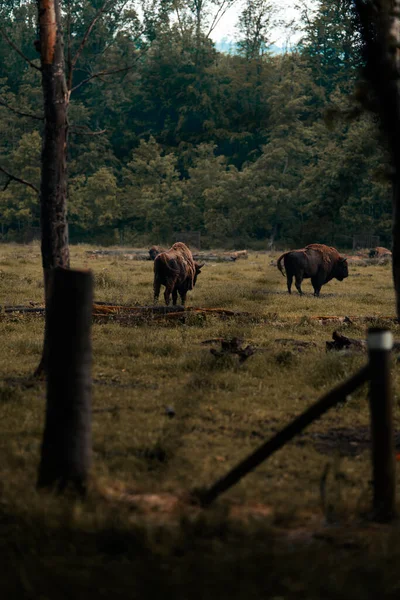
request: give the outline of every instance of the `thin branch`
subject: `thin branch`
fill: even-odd
[[[174,7],[178,22],[179,27],[182,37],[184,33],[184,30],[181,19],[179,9],[179,7],[174,2]]]
[[[79,58],[90,35],[92,30],[96,23],[107,8],[110,1],[106,0],[105,1],[98,11],[90,23],[85,33],[77,51],[76,52],[71,62],[71,75],[74,68]]]
[[[117,37],[115,34],[119,32],[117,31],[122,31],[121,27],[120,29],[114,22],[114,28],[108,21],[109,32],[112,38],[112,41],[107,45],[106,43],[103,50],[98,53],[102,55],[117,41]],[[118,17],[120,17],[123,11],[130,0],[125,0],[123,4],[121,5],[119,10],[117,14]]]
[[[103,56],[109,49],[109,48],[113,46],[117,41],[117,37],[115,35],[111,42],[107,45],[105,45],[104,49],[94,55]],[[138,41],[145,32],[146,31],[146,27],[144,26],[135,36],[134,38],[131,38],[131,43],[134,44]]]
[[[107,131],[106,129],[95,131],[89,130],[91,129],[86,129],[82,126],[77,126],[79,125],[73,126],[73,125],[69,128],[69,132],[73,134],[80,135],[94,136],[103,134]]]
[[[35,186],[29,182],[26,181],[13,175],[7,171],[7,170],[0,166],[0,171],[4,173],[9,179],[7,183],[4,188],[5,189],[7,188],[11,180],[18,182],[27,186],[34,190],[38,195],[39,193],[39,189]]]
[[[5,102],[1,100],[0,101],[0,106],[3,106],[12,112],[21,116],[24,116],[29,117],[36,120],[44,121],[44,117],[42,116],[36,115],[32,113],[28,113],[21,111],[18,110],[12,107]]]
[[[229,8],[233,6],[234,3],[235,5],[236,0],[231,1],[233,2],[228,2],[228,0],[223,0],[223,1],[219,7],[214,17],[207,33],[206,35],[207,39],[218,24],[221,19],[225,14]]]
[[[143,53],[140,53],[135,62],[132,64],[126,67],[118,69],[100,71],[94,74],[82,81],[71,89],[71,93],[83,85],[95,78],[101,77],[105,75],[110,75],[128,71],[134,68],[139,59]]]
[[[0,27],[0,33],[11,47],[28,63],[31,67],[41,72],[41,68],[36,65],[22,53],[22,52],[7,35],[4,30],[4,29]]]

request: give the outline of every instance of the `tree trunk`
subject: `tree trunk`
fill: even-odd
[[[69,268],[68,228],[67,221],[67,172],[66,167],[69,93],[67,87],[65,74],[64,47],[59,0],[38,0],[39,40],[39,47],[41,58],[42,82],[45,121],[42,147],[40,196],[41,216],[41,242],[42,262],[44,273],[45,301],[47,306],[49,295],[49,271],[58,266]],[[45,370],[47,351],[47,316],[46,319],[43,355],[35,374],[39,375]]]
[[[67,115],[69,99],[65,75],[64,50],[59,0],[38,0],[41,60],[45,123],[42,152],[42,164],[40,193],[41,201],[42,261],[44,269],[52,269],[58,266],[69,267],[68,227],[66,217],[66,203],[67,187],[66,160],[68,121]]]
[[[377,2],[361,0],[355,0],[356,12],[358,16],[360,29],[363,42],[364,73],[365,79],[370,83],[375,99],[374,111],[379,114],[381,128],[386,137],[391,155],[393,168],[393,219],[392,224],[393,246],[393,279],[396,297],[396,316],[400,320],[400,147],[399,143],[400,135],[400,89],[399,85],[400,77],[400,0],[381,0]],[[367,94],[362,99],[367,107],[371,109],[371,100]]]
[[[92,318],[93,292],[93,279],[91,273],[58,268],[50,271],[49,279],[52,290],[47,308],[48,344],[46,420],[42,446],[38,478],[38,488],[49,487],[61,491],[70,486],[83,495],[86,491],[91,455],[91,365],[92,359],[90,334]]]
[[[400,165],[395,174],[396,179],[393,183],[393,212],[392,235],[392,269],[395,292],[396,292],[396,310],[397,318],[400,319]]]

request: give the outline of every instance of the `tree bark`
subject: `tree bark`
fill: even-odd
[[[392,265],[393,279],[396,297],[396,316],[400,320],[400,146],[399,142],[400,136],[400,10],[400,0],[355,0],[356,13],[363,42],[364,76],[370,85],[374,96],[372,103],[369,93],[359,98],[367,108],[371,109],[379,115],[381,128],[387,140],[393,167],[393,209],[392,232],[393,239],[392,258]]]
[[[40,205],[41,209],[41,249],[44,274],[45,302],[47,307],[49,299],[49,271],[57,267],[69,268],[69,255],[67,213],[67,147],[69,94],[66,83],[64,53],[64,47],[59,0],[38,0],[39,41],[38,48],[40,52],[44,109],[44,128],[41,161]],[[36,377],[46,370],[47,350],[47,315],[46,317],[44,344],[42,359],[35,373]]]
[[[90,272],[78,271],[58,268],[50,271],[50,285],[52,289],[47,310],[47,342],[48,346],[46,419],[37,484],[39,488],[45,487],[56,488],[59,492],[71,486],[80,494],[85,494],[91,458],[91,364],[92,360],[91,343],[91,331],[93,296],[93,279]]]
[[[69,267],[68,228],[66,214],[67,182],[66,159],[68,124],[68,113],[69,97],[65,75],[64,48],[59,0],[38,0],[41,61],[45,124],[42,151],[42,164],[40,194],[41,204],[42,250],[42,263],[45,270],[53,269],[57,266]]]
[[[392,234],[392,271],[395,291],[396,293],[396,314],[398,319],[400,319],[400,165],[396,168],[395,179],[393,183],[393,211]]]

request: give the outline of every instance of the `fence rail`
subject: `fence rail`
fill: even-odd
[[[393,344],[392,333],[386,330],[371,328],[368,333],[369,362],[349,379],[329,392],[246,458],[199,496],[201,504],[206,507],[258,466],[314,421],[340,402],[346,402],[348,396],[366,382],[370,381],[370,405],[372,440],[372,459],[374,492],[373,513],[375,520],[385,522],[393,518],[395,514],[395,472],[394,433],[392,413],[392,398],[390,372],[390,355]]]

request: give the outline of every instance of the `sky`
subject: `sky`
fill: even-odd
[[[229,8],[212,33],[211,37],[216,43],[224,38],[232,40],[235,38],[235,26],[243,5],[243,0],[239,0],[230,8]],[[281,17],[289,20],[296,17],[299,11],[292,7],[294,1],[284,0],[276,0],[273,3],[277,4],[281,9]],[[273,41],[275,45],[282,46],[286,45],[288,34],[284,29],[275,29],[273,32]]]

